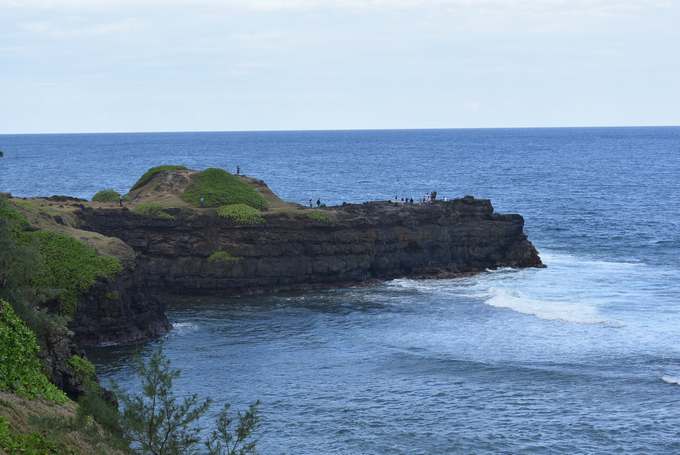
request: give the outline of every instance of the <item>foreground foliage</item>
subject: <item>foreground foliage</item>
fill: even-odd
[[[0,300],[0,390],[9,391],[28,398],[42,398],[56,402],[62,403],[66,401],[66,395],[50,382],[42,370],[41,362],[38,357],[39,348],[34,334],[15,313],[12,307],[5,300]]]
[[[152,167],[144,173],[132,187],[130,191],[133,191],[140,188],[146,184],[157,174],[164,171],[183,170],[187,170],[186,166],[180,165],[162,165],[160,166]]]
[[[244,204],[256,209],[264,209],[266,206],[266,201],[260,193],[241,179],[221,169],[213,168],[209,168],[193,176],[192,181],[182,195],[182,200],[197,207],[201,207],[201,198],[203,198],[203,207],[217,207],[225,205],[238,204]]]
[[[72,450],[68,449],[64,444],[57,442],[42,434],[35,432],[25,434],[14,432],[10,427],[8,422],[4,417],[0,416],[0,448],[10,455],[20,454],[27,455],[65,455],[76,454]]]
[[[123,433],[132,444],[133,449],[139,454],[166,455],[177,455],[195,452],[201,444],[199,420],[208,410],[211,404],[211,399],[200,399],[195,393],[180,399],[173,393],[173,382],[181,375],[179,370],[171,368],[170,363],[159,347],[151,356],[147,363],[138,359],[134,368],[142,381],[142,393],[138,395],[128,395],[115,386],[117,396],[123,407],[121,418]],[[217,426],[208,439],[202,442],[210,455],[241,455],[254,454],[256,442],[252,436],[259,424],[258,403],[254,403],[244,414],[237,414],[237,424],[229,415],[229,407],[225,406],[219,414]]]
[[[243,203],[233,204],[220,207],[216,210],[219,217],[228,219],[238,224],[248,225],[257,224],[261,224],[265,222],[265,220],[262,216],[259,210]]]

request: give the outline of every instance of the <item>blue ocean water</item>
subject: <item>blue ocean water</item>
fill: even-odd
[[[259,446],[263,454],[640,453],[680,453],[680,128],[635,128],[209,133],[0,136],[0,190],[20,195],[68,194],[87,198],[101,188],[127,189],[148,166],[176,162],[196,168],[240,166],[244,173],[262,178],[285,199],[301,202],[318,198],[327,203],[419,196],[434,189],[448,198],[467,194],[491,198],[497,210],[524,214],[527,231],[549,268],[532,270],[501,270],[453,280],[396,280],[373,286],[254,298],[230,298],[208,304],[192,303],[170,309],[174,329],[164,340],[167,355],[184,372],[178,383],[181,393],[196,392],[241,407],[258,398],[262,401],[263,422]],[[93,352],[101,377],[117,379],[125,387],[136,387],[130,376],[131,349],[113,347]],[[157,341],[141,346],[147,355]]]

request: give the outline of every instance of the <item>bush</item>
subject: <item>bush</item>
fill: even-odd
[[[60,403],[67,401],[64,393],[51,383],[41,369],[41,363],[38,357],[39,348],[34,334],[17,316],[12,308],[7,302],[0,300],[0,390],[6,390],[28,398],[34,398],[39,397]]]
[[[204,197],[204,207],[215,207],[234,204],[244,204],[257,209],[264,209],[266,206],[266,201],[258,191],[237,177],[221,169],[209,168],[193,176],[192,181],[181,196],[183,200],[197,207],[201,206],[201,197]]]
[[[242,224],[246,225],[251,224],[261,224],[265,222],[265,220],[261,215],[260,211],[248,205],[240,203],[241,204],[235,204],[223,206],[217,209],[217,216],[228,219],[238,224]]]
[[[37,231],[26,234],[37,241],[38,247],[44,266],[40,272],[33,278],[33,283],[36,287],[56,291],[61,305],[61,313],[70,316],[74,314],[79,295],[88,289],[100,278],[108,278],[114,276],[122,270],[122,266],[117,258],[109,256],[101,256],[92,248],[70,237],[48,231]]]
[[[331,223],[331,219],[329,214],[323,211],[315,210],[311,211],[304,212],[308,219],[324,223]]]
[[[92,202],[111,203],[118,203],[121,198],[121,194],[112,189],[106,189],[98,192],[92,197]]]
[[[236,257],[225,251],[218,250],[214,252],[208,257],[208,261],[212,263],[219,262],[225,263],[237,261],[241,258]]]
[[[135,190],[143,186],[147,183],[157,174],[164,171],[181,170],[187,170],[186,166],[180,165],[162,165],[160,166],[152,167],[144,173],[132,187],[130,191]]]
[[[176,218],[174,216],[166,212],[164,207],[162,205],[155,203],[143,203],[138,205],[133,208],[133,212],[143,216],[159,219],[168,220],[173,220]]]

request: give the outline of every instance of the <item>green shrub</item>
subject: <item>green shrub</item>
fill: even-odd
[[[183,170],[187,170],[186,166],[178,165],[162,165],[160,166],[152,167],[144,173],[132,187],[130,191],[135,190],[143,186],[147,183],[157,174],[164,171]]]
[[[73,355],[68,359],[68,364],[73,371],[76,377],[83,383],[94,382],[96,378],[95,371],[95,366],[88,360],[82,357],[77,355]]]
[[[159,219],[168,220],[175,220],[175,217],[165,211],[165,207],[157,203],[143,203],[138,205],[133,208],[133,212],[143,216]]]
[[[98,192],[92,197],[92,202],[111,203],[118,203],[121,198],[121,194],[112,189],[106,189]]]
[[[66,400],[64,393],[51,383],[42,371],[41,363],[38,357],[39,348],[34,334],[15,313],[11,306],[6,302],[0,299],[0,390],[6,390],[28,398],[40,397],[63,404]]]
[[[309,219],[320,222],[325,223],[331,223],[331,219],[329,214],[323,211],[318,210],[314,210],[312,211],[306,211],[305,214]]]
[[[28,229],[30,226],[25,216],[13,207],[5,197],[0,196],[0,221],[8,226],[11,231],[15,234],[21,231]]]
[[[35,287],[56,291],[61,307],[61,314],[71,316],[75,313],[78,296],[88,289],[100,278],[107,278],[112,277],[121,271],[122,267],[119,260],[115,257],[98,255],[94,249],[70,237],[47,231],[38,231],[25,234],[37,242],[41,258],[44,265],[32,280]]]
[[[262,216],[259,210],[245,204],[239,203],[240,204],[235,204],[223,206],[217,209],[217,216],[228,219],[238,224],[261,224],[265,222],[265,220]]]
[[[204,197],[204,207],[215,207],[234,204],[244,204],[257,209],[262,209],[266,207],[266,201],[258,191],[237,177],[221,169],[209,168],[193,176],[190,184],[182,195],[183,200],[197,207],[201,206],[201,197]]]
[[[118,292],[114,291],[110,291],[110,292],[105,293],[104,297],[108,300],[114,301],[120,299],[120,295]]]
[[[213,253],[208,257],[208,261],[212,263],[220,262],[223,263],[238,261],[240,258],[236,257],[225,251],[219,250]]]

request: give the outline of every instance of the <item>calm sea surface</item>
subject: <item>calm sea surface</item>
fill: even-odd
[[[61,194],[89,197],[103,187],[126,191],[145,169],[163,163],[184,164],[193,168],[222,167],[262,178],[285,199],[301,202],[318,198],[327,203],[419,196],[434,189],[448,198],[467,194],[490,198],[498,211],[523,213],[527,231],[549,268],[538,270],[501,270],[455,280],[396,280],[366,288],[339,289],[294,295],[234,299],[212,304],[188,304],[168,312],[174,328],[164,340],[166,352],[183,374],[178,383],[180,393],[195,392],[241,408],[257,398],[262,401],[263,422],[259,446],[262,454],[639,453],[680,453],[680,128],[605,128],[597,129],[557,129],[130,134],[0,136],[0,190],[23,196]],[[106,348],[93,353],[100,375],[132,389],[130,348]],[[158,342],[141,347],[146,355]]]

